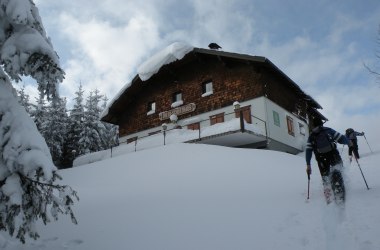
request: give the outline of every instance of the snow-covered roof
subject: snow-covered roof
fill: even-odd
[[[139,78],[143,81],[146,81],[159,71],[161,67],[165,65],[181,59],[188,53],[194,49],[194,47],[182,42],[175,42],[168,46],[151,57],[146,61],[139,66],[137,70]],[[109,109],[112,105],[125,91],[127,89],[131,86],[131,83],[127,83],[118,93],[111,101],[101,115],[101,118],[105,117],[108,113]]]
[[[314,109],[322,108],[313,98],[308,95],[291,79],[267,58],[260,56],[255,56],[221,51],[209,49],[196,48],[185,43],[179,42],[175,42],[157,53],[150,58],[138,67],[138,75],[130,82],[125,85],[111,101],[101,115],[101,119],[109,121],[114,118],[109,117],[109,109],[114,106],[124,93],[133,91],[131,87],[136,80],[147,81],[160,70],[163,66],[182,59],[187,54],[191,52],[208,55],[230,58],[238,60],[245,60],[266,65],[266,66],[274,69],[285,77],[292,88],[304,99],[311,103],[311,108]]]
[[[195,48],[185,43],[175,42],[159,52],[154,55],[149,59],[139,66],[137,71],[139,76],[142,81],[146,81],[147,80],[156,73],[158,72],[161,67],[174,61],[182,59],[185,55]]]

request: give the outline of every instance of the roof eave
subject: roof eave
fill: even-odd
[[[311,103],[312,103],[313,107],[317,109],[322,109],[322,106],[309,95],[308,95],[290,78],[288,76],[266,57],[258,56],[254,56],[243,54],[234,53],[221,51],[217,50],[204,49],[200,48],[194,48],[193,52],[198,53],[227,57],[232,58],[254,62],[260,63],[264,63],[268,65],[272,68],[274,69],[287,79],[291,85],[297,89],[299,93],[301,93],[305,100]]]

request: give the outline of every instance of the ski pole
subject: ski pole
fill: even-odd
[[[367,188],[368,191],[369,189],[369,187],[367,183],[361,168],[357,158],[356,158],[355,154],[353,154],[356,161],[360,170],[362,176],[364,181]]]
[[[366,138],[365,134],[363,134],[364,137],[371,152],[372,154],[373,152]]]
[[[307,196],[307,200],[309,200],[309,196],[310,186],[310,173],[307,173],[308,179],[308,189]]]

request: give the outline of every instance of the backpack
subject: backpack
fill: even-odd
[[[319,129],[319,130],[313,133],[312,142],[313,148],[316,153],[321,154],[327,153],[333,151],[336,147],[336,145],[334,141],[331,137],[326,131],[326,129],[322,128]]]
[[[355,131],[351,128],[350,128],[346,130],[346,136],[348,137],[350,135],[352,135],[350,134],[354,132]]]
[[[346,135],[347,139],[351,140],[355,140],[356,138],[356,136],[354,132],[356,132],[351,128],[350,128],[346,130]]]

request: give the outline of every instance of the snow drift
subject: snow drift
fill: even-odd
[[[5,249],[75,249],[79,250],[128,249],[168,249],[183,250],[192,249],[209,250],[252,249],[269,250],[276,249],[289,250],[314,249],[377,250],[380,245],[379,231],[380,217],[378,210],[380,203],[380,170],[377,164],[380,158],[380,150],[371,154],[362,150],[361,166],[371,189],[367,190],[356,164],[345,163],[345,172],[347,191],[347,199],[345,209],[341,210],[334,205],[327,206],[323,198],[320,178],[315,162],[312,162],[313,172],[311,180],[310,200],[306,203],[307,181],[304,157],[271,151],[188,144],[173,144],[127,154],[87,165],[60,171],[66,182],[78,191],[81,201],[74,207],[79,224],[75,226],[66,218],[39,228],[41,232],[41,239],[35,242],[31,241],[24,246],[0,236],[0,245]],[[348,154],[344,150],[343,154],[345,161]]]

